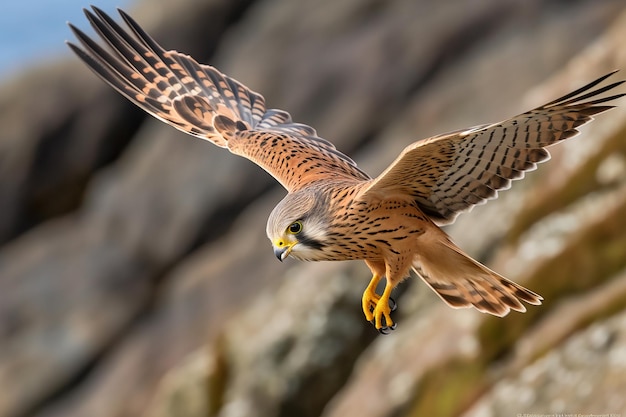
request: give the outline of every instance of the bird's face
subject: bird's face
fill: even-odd
[[[316,198],[315,194],[309,192],[288,194],[274,209],[270,215],[267,226],[267,235],[272,244],[275,256],[281,261],[290,256],[300,260],[322,260],[325,256],[324,250],[327,225],[324,214],[326,211],[324,205]]]

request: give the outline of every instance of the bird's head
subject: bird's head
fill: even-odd
[[[272,244],[275,255],[281,262],[289,256],[302,260],[323,260],[325,255],[323,249],[326,245],[324,243],[328,227],[327,214],[327,205],[324,199],[317,193],[311,190],[307,190],[289,194],[277,205],[269,216],[266,232]]]

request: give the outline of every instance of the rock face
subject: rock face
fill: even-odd
[[[448,230],[459,245],[498,271],[544,295],[545,305],[500,319],[447,308],[421,283],[408,281],[399,294],[398,330],[383,338],[361,317],[360,296],[370,276],[361,263],[280,264],[274,259],[263,232],[267,215],[283,194],[273,180],[250,163],[145,117],[74,60],[41,66],[0,87],[0,328],[0,417],[111,416],[185,417],[206,416],[499,416],[532,413],[623,413],[626,293],[626,103],[599,118],[580,137],[550,150],[554,158],[494,201],[462,216]],[[269,105],[290,111],[295,120],[312,125],[373,175],[379,172],[410,142],[437,133],[501,119],[553,99],[612,69],[626,69],[626,8],[621,0],[556,1],[486,0],[458,3],[436,1],[314,0],[229,0],[158,2],[139,3],[130,13],[166,47],[179,49],[215,66],[265,95]]]
[[[525,368],[518,375],[501,380],[489,394],[479,401],[464,417],[514,415],[522,410],[529,414],[546,414],[621,415],[626,408],[626,400],[622,394],[626,388],[626,313],[622,312],[610,319],[594,324],[573,336],[559,347]]]

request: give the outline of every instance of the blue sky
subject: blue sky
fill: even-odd
[[[73,36],[65,23],[69,21],[82,28],[88,28],[89,26],[83,14],[82,9],[94,3],[105,11],[113,13],[116,7],[127,7],[133,0],[13,0],[4,2],[0,16],[0,80],[37,61],[54,59],[59,56],[69,56],[69,51],[63,42]]]

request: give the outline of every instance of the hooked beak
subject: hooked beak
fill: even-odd
[[[273,250],[275,255],[278,259],[278,260],[282,262],[283,261],[287,258],[292,250],[293,246],[294,245],[283,245],[285,246],[277,247],[279,246],[274,246]]]

